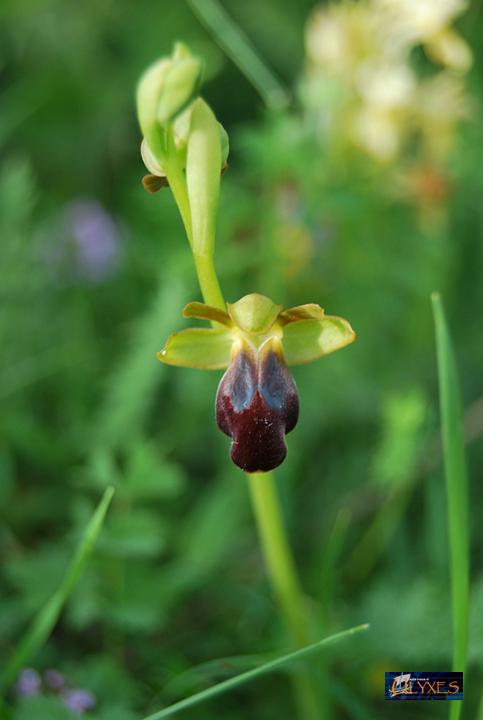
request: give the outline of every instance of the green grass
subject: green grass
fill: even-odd
[[[47,640],[53,629],[67,600],[79,578],[92,552],[103,525],[104,520],[114,492],[113,488],[108,487],[105,491],[85,530],[71,563],[68,568],[60,585],[44,606],[40,609],[18,644],[11,658],[7,663],[0,680],[0,691],[2,695],[15,679],[20,671],[35,655]]]
[[[279,669],[295,661],[305,659],[309,656],[322,651],[326,648],[366,630],[370,627],[366,624],[340,632],[299,650],[280,656],[275,659],[220,683],[173,704],[166,708],[148,716],[143,720],[161,720],[200,703],[252,681],[263,675]]]
[[[200,20],[212,33],[216,41],[256,89],[269,108],[280,110],[289,104],[289,94],[254,48],[251,42],[242,30],[230,17],[217,0],[186,0]]]
[[[468,484],[464,443],[464,431],[458,375],[454,354],[441,299],[439,294],[433,293],[432,299],[436,336],[443,449],[447,499],[449,547],[453,622],[453,670],[465,672],[467,663],[469,596],[469,525]],[[461,716],[462,702],[451,703],[450,712],[450,720],[456,720]]]

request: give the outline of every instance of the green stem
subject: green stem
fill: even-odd
[[[221,309],[225,310],[225,303],[214,264],[213,257],[208,255],[198,255],[194,254],[193,256],[200,286],[205,303]]]
[[[445,317],[442,301],[438,293],[432,293],[432,299],[435,328],[440,396],[441,431],[442,433],[448,516],[448,538],[453,620],[453,670],[465,673],[467,665],[470,570],[469,558],[470,550],[468,473],[466,463],[463,418],[458,371],[452,343]],[[461,714],[463,702],[453,702],[450,709],[450,720],[458,720]]]
[[[182,168],[176,158],[165,160],[165,167],[166,175],[169,181],[169,186],[176,202],[190,246],[193,244],[193,235],[191,227],[191,215],[188,197],[188,193],[186,189],[186,178]]]
[[[268,573],[274,594],[295,646],[302,647],[310,643],[310,636],[303,596],[285,531],[273,473],[248,473],[248,480],[251,499]],[[318,696],[313,680],[306,666],[293,674],[293,681],[300,717],[312,720],[320,719]]]

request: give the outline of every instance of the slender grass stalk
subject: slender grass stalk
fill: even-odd
[[[87,561],[91,554],[103,524],[105,516],[114,492],[113,487],[107,487],[95,511],[86,527],[75,554],[69,566],[59,587],[35,616],[31,624],[20,641],[13,655],[6,665],[0,680],[0,696],[1,698],[9,686],[17,677],[18,673],[42,646],[48,638],[56,623],[63,607],[79,578]]]
[[[186,0],[200,20],[212,33],[216,41],[255,88],[269,108],[276,109],[282,109],[289,104],[289,95],[287,91],[255,50],[249,39],[231,18],[217,0]]]
[[[464,442],[463,420],[457,368],[440,295],[434,292],[432,299],[436,338],[442,431],[448,514],[449,547],[453,621],[453,670],[465,672],[467,660],[469,599],[469,525],[468,484]],[[461,714],[462,702],[452,702],[450,709],[450,720],[458,720]]]
[[[328,538],[324,545],[324,553],[317,564],[318,574],[320,585],[318,589],[318,595],[320,603],[319,621],[318,625],[321,629],[321,634],[325,633],[329,625],[329,617],[334,595],[336,571],[338,567],[343,546],[350,524],[351,514],[348,509],[342,508],[337,514],[334,525]],[[318,663],[319,668],[319,702],[324,720],[330,720],[332,715],[331,700],[331,693],[334,684],[329,676],[329,659],[326,655],[321,657]]]
[[[162,720],[184,710],[251,681],[265,674],[279,669],[292,662],[306,659],[310,656],[368,629],[369,625],[365,624],[344,631],[331,636],[293,652],[279,657],[262,665],[222,682],[171,705],[143,719],[144,720]]]
[[[250,495],[270,581],[277,601],[295,647],[302,647],[308,643],[310,638],[307,613],[301,588],[290,548],[285,531],[273,473],[254,473],[248,475]],[[305,665],[293,675],[294,688],[300,716],[307,719],[321,718],[318,693],[311,675]]]

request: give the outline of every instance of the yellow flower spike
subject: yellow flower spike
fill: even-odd
[[[268,297],[255,293],[245,296],[235,303],[227,305],[228,312],[199,302],[188,303],[183,312],[184,316],[220,323],[220,328],[190,328],[171,335],[163,351],[156,356],[162,362],[176,366],[215,370],[228,368],[219,385],[216,402],[217,421],[220,429],[232,439],[231,455],[234,462],[247,472],[268,471],[281,463],[286,455],[285,435],[295,427],[298,416],[298,400],[296,386],[287,366],[310,362],[350,344],[357,338],[350,324],[343,318],[327,315],[319,305],[311,303],[283,310]]]

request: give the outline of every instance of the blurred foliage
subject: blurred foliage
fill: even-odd
[[[403,157],[390,167],[352,147],[331,146],[297,88],[304,66],[304,32],[313,1],[222,3],[294,96],[293,107],[283,112],[266,111],[254,89],[212,40],[185,2],[21,0],[4,0],[0,9],[0,57],[2,166],[0,172],[0,265],[2,269],[0,465],[0,656],[9,655],[26,623],[56,587],[102,488],[111,483],[118,490],[97,549],[55,632],[34,663],[39,672],[54,667],[64,674],[71,686],[87,688],[98,698],[93,720],[130,720],[251,665],[254,656],[287,647],[265,578],[242,476],[229,462],[227,443],[212,421],[218,374],[163,367],[153,357],[171,331],[187,326],[180,313],[184,303],[200,298],[179,218],[169,193],[144,194],[133,95],[136,79],[145,66],[181,38],[206,59],[205,95],[231,136],[230,168],[222,183],[217,265],[228,301],[258,290],[287,307],[312,300],[352,321],[359,341],[342,353],[296,371],[302,408],[278,481],[304,586],[312,599],[315,637],[366,621],[373,627],[365,637],[337,649],[325,663],[328,713],[337,718],[392,717],[396,710],[383,701],[383,670],[451,667],[451,637],[444,489],[438,441],[437,381],[429,293],[436,288],[443,293],[459,363],[466,409],[483,394],[481,316],[483,303],[482,18],[476,4],[457,20],[458,30],[473,50],[474,63],[465,80],[472,114],[456,128],[453,148],[444,161],[444,193],[398,194],[394,172],[407,170]],[[472,597],[466,717],[476,717],[483,672],[482,491],[476,480],[483,465],[483,417],[473,414],[469,450],[472,511]],[[278,676],[269,677],[223,698],[223,717],[292,718],[291,697]],[[73,717],[53,693],[9,701],[12,720]],[[445,708],[435,703],[412,709],[413,717],[443,718]],[[424,76],[429,62],[417,48],[408,60]],[[196,709],[198,719],[214,717],[216,702]],[[417,177],[430,190],[440,178]]]

